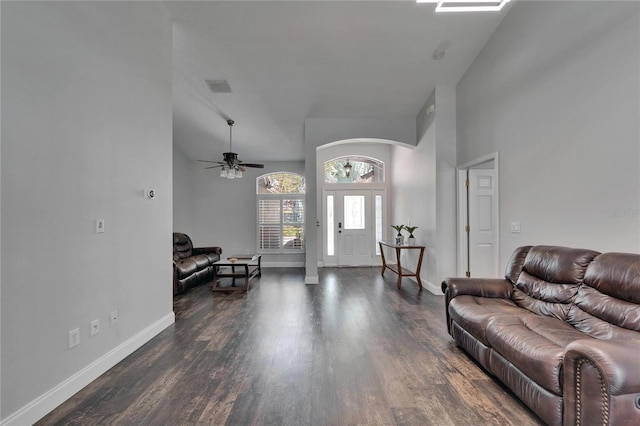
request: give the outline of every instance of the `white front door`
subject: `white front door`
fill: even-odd
[[[337,230],[337,260],[338,266],[371,266],[374,254],[372,210],[371,191],[341,190],[336,192],[335,219]]]
[[[496,267],[497,263],[496,255],[497,233],[496,174],[494,169],[472,169],[468,171],[469,181],[469,202],[468,207],[469,229],[469,271],[473,277],[497,277]]]
[[[323,190],[324,207],[323,218],[323,265],[328,266],[370,266],[380,263],[379,247],[377,241],[383,240],[386,234],[384,231],[387,226],[386,217],[386,193],[384,189],[375,189],[371,190]]]

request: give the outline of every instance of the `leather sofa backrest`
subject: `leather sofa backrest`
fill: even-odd
[[[526,257],[529,251],[533,246],[523,246],[516,249],[512,255],[506,268],[505,278],[515,284],[519,276],[522,271]]]
[[[603,339],[637,336],[636,332],[640,332],[640,255],[624,253],[605,253],[595,258],[593,262],[588,266],[584,279],[584,283],[580,288],[568,316],[567,321],[577,329],[593,337]]]
[[[567,320],[569,309],[583,281],[587,267],[599,253],[591,250],[552,246],[534,246],[527,253],[522,270],[516,282],[512,296],[512,300],[519,306],[540,315],[555,317],[563,321]]]
[[[176,260],[183,259],[191,256],[193,247],[192,241],[188,235],[181,233],[173,233],[173,259]]]

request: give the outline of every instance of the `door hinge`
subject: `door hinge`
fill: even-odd
[[[465,275],[466,275],[467,278],[470,278],[471,276],[470,271],[466,271]]]
[[[468,188],[470,186],[470,182],[469,180],[465,180],[465,186]]]
[[[465,227],[465,232],[469,233],[470,231],[470,226],[468,225],[466,226]]]

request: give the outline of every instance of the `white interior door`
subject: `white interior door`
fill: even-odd
[[[468,171],[469,183],[469,203],[468,207],[469,229],[469,271],[473,277],[497,277],[496,267],[497,263],[496,254],[497,232],[496,174],[494,169],[472,169]]]
[[[344,190],[336,191],[335,208],[335,220],[337,228],[337,262],[339,266],[360,266],[365,265],[370,266],[374,255],[372,210],[371,191]]]

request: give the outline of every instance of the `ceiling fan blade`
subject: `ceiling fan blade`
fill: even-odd
[[[218,165],[214,166],[207,167],[204,169],[211,169],[216,168],[223,167],[223,165]]]
[[[211,163],[218,164],[222,164],[221,162],[217,161],[200,160],[198,160],[196,161],[201,162]]]
[[[245,163],[242,162],[238,164],[241,165],[239,166],[254,168],[264,168],[264,166],[263,164]]]

